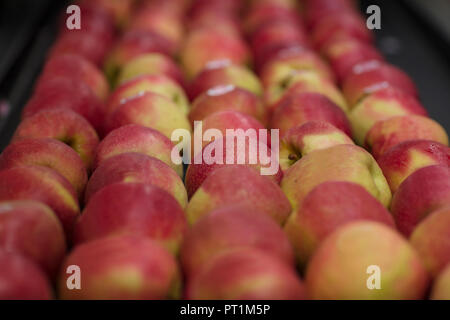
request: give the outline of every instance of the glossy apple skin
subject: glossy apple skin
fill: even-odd
[[[406,236],[409,237],[418,224],[432,212],[444,207],[450,206],[450,169],[446,166],[429,166],[418,170],[407,178],[400,186],[393,198],[391,207],[391,211],[396,221],[398,229]]]
[[[285,227],[285,231],[288,235],[295,249],[297,260],[300,266],[304,267],[308,261],[323,241],[336,230],[345,225],[354,221],[365,220],[379,222],[395,229],[395,222],[388,210],[376,199],[372,196],[362,187],[356,184],[347,182],[336,182],[330,181],[319,185],[310,192],[299,209],[293,213]]]
[[[185,274],[190,275],[194,275],[215,256],[225,251],[237,248],[246,247],[258,248],[267,253],[269,253],[290,265],[294,265],[294,257],[292,247],[282,229],[271,218],[260,212],[256,212],[250,207],[239,205],[231,205],[212,212],[207,216],[199,221],[193,228],[189,230],[183,243],[181,254],[181,260]]]
[[[90,3],[91,5],[100,9],[105,10],[112,16],[114,20],[116,25],[120,28],[124,26],[131,17],[135,4],[133,0],[94,0],[90,1],[84,0],[80,3],[84,4],[86,2]]]
[[[180,110],[183,114],[187,114],[189,111],[189,102],[181,86],[170,78],[163,75],[144,75],[135,78],[124,83],[117,87],[110,96],[106,108],[106,113],[111,114],[119,108],[121,104],[132,98],[143,94],[146,92],[151,92],[162,95],[173,102]]]
[[[35,165],[51,168],[55,170],[69,181],[79,196],[83,193],[88,179],[85,166],[79,155],[71,148],[65,144],[57,140],[48,138],[42,139],[24,139],[11,144],[0,154],[0,170],[7,169],[20,166]]]
[[[291,128],[284,135],[280,147],[280,166],[284,172],[303,157],[314,151],[326,149],[337,145],[348,144],[352,145],[354,144],[350,137],[342,131],[327,122],[319,121],[308,121],[301,125]]]
[[[431,213],[417,226],[411,236],[410,241],[413,246],[419,254],[426,267],[435,278],[437,276],[443,271],[450,261],[450,206]]]
[[[66,251],[66,241],[63,229],[58,219],[51,209],[42,203],[34,201],[25,200],[23,201],[13,201],[0,203],[0,230],[2,230],[0,237],[0,248],[12,252],[19,253],[33,261],[43,269],[50,278],[54,278],[57,274],[58,270]]]
[[[127,125],[114,130],[107,135],[97,147],[93,168],[95,169],[104,161],[114,156],[125,153],[139,153],[159,159],[171,167],[181,177],[183,177],[183,169],[182,165],[173,164],[171,157],[171,153],[174,146],[171,140],[156,130],[138,125],[132,125]]]
[[[207,177],[220,168],[231,166],[237,164],[248,167],[260,173],[262,168],[270,168],[271,165],[276,165],[278,168],[277,172],[272,175],[267,175],[263,177],[269,179],[278,184],[280,183],[283,175],[282,171],[278,164],[266,163],[262,161],[261,157],[256,158],[256,163],[251,163],[250,158],[250,148],[256,144],[258,148],[260,147],[259,142],[252,139],[246,139],[245,146],[245,150],[238,149],[238,144],[235,138],[235,148],[227,147],[227,136],[226,136],[211,143],[204,147],[201,154],[197,154],[187,169],[185,179],[185,183],[189,198],[191,198],[204,182]],[[218,148],[222,144],[222,154],[223,158],[211,163],[213,159],[209,159],[209,154],[208,149],[213,147]],[[234,153],[233,164],[227,163],[227,157],[229,157],[232,152]],[[268,146],[268,156],[270,157],[272,153],[271,149]],[[202,162],[196,164],[195,159],[200,159],[201,156]],[[243,163],[238,163],[238,159],[244,159]]]
[[[390,149],[379,158],[378,162],[388,182],[393,193],[395,193],[399,188],[403,181],[416,171],[421,168],[434,165],[439,165],[450,166],[450,148],[436,142],[424,140],[413,140],[401,143]]]
[[[437,122],[427,117],[412,115],[401,116],[390,118],[386,120],[377,122],[368,133],[366,137],[366,146],[377,159],[390,149],[403,142],[414,140],[426,140],[435,141],[448,146],[449,141],[448,136],[444,128]]]
[[[192,126],[195,121],[199,121],[203,120],[214,113],[223,111],[232,110],[240,112],[253,117],[258,120],[263,124],[267,123],[267,114],[264,106],[260,98],[250,91],[231,85],[227,85],[211,89],[198,96],[192,103],[189,114],[189,118]]]
[[[50,138],[58,140],[66,144],[76,151],[83,161],[87,169],[90,170],[93,160],[95,154],[95,150],[99,142],[99,138],[93,127],[83,117],[71,110],[65,109],[56,109],[52,110],[43,110],[30,117],[24,118],[17,128],[11,142],[18,142],[24,139],[37,139]]]
[[[2,285],[0,288],[0,300],[48,300],[52,299],[52,289],[45,275],[37,265],[19,254],[0,250],[0,282]]]
[[[418,255],[407,241],[393,229],[377,222],[367,221],[358,221],[343,226],[326,238],[316,252],[308,266],[306,277],[306,284],[309,298],[325,300],[329,299],[346,300],[401,300],[424,299],[429,282],[429,276]],[[381,270],[381,290],[369,290],[367,284],[371,273],[367,274],[368,266],[378,266]]]
[[[97,96],[99,98],[103,101],[105,101],[109,94],[109,85],[103,73],[94,64],[80,56],[73,54],[67,54],[53,57],[48,60],[40,77],[37,86],[39,87],[41,83],[45,83],[53,78],[69,78],[86,83]]]
[[[313,152],[298,161],[284,173],[281,187],[293,206],[294,211],[300,208],[306,196],[316,187],[324,182],[333,181],[353,182],[358,184],[365,188],[368,192],[382,203],[385,207],[389,207],[391,200],[391,192],[384,176],[381,170],[371,155],[366,151],[358,146],[350,145],[338,145],[333,147]]]
[[[262,95],[263,90],[260,82],[256,75],[249,69],[245,67],[237,65],[233,65],[228,62],[221,62],[211,66],[201,71],[193,80],[190,85],[188,90],[189,96],[192,101],[200,95],[206,92],[210,89],[231,85],[250,91],[258,96]]]
[[[206,299],[219,300],[298,300],[305,299],[306,295],[303,283],[292,267],[279,260],[275,257],[257,249],[251,248],[243,248],[234,250],[228,251],[216,256],[201,268],[197,273],[188,283],[186,291],[186,298],[190,300],[202,300]]]
[[[179,297],[181,283],[179,270],[174,257],[165,249],[154,241],[143,237],[123,236],[113,236],[94,240],[77,246],[66,259],[61,272],[58,285],[59,297],[64,300],[158,300]],[[81,290],[67,290],[66,282],[69,276],[64,272],[70,264],[79,266],[82,272],[82,285]]]
[[[433,300],[450,300],[450,266],[447,266],[441,273],[435,281],[433,285],[433,286],[430,298]]]
[[[74,242],[78,244],[100,238],[121,235],[138,235],[152,239],[164,246],[168,250],[176,254],[186,232],[187,224],[183,210],[173,197],[163,190],[153,185],[138,183],[115,183],[105,187],[97,192],[85,208],[75,227],[74,234]]]
[[[321,121],[329,123],[342,131],[351,137],[352,135],[350,124],[344,112],[335,104],[326,97],[318,93],[288,93],[275,105],[270,124],[271,129],[272,128],[280,129],[280,136],[284,136],[288,130],[299,125],[301,125],[309,121]]]
[[[418,97],[418,91],[413,81],[408,75],[398,68],[388,64],[376,61],[369,61],[369,62],[356,65],[353,70],[348,76],[343,84],[343,92],[350,106],[354,106],[362,98],[366,95],[381,89],[379,88],[393,87],[401,91],[414,97]]]
[[[179,84],[184,87],[185,85],[184,77],[181,71],[172,59],[163,54],[157,53],[150,53],[146,54],[140,55],[126,63],[121,70],[117,80],[117,84],[121,84],[134,78],[144,75],[152,75],[154,74],[159,75],[163,74],[174,80]]]
[[[183,209],[187,204],[187,195],[186,190],[181,179],[176,172],[163,162],[155,158],[143,154],[135,153],[124,153],[110,158],[106,160],[94,171],[86,187],[85,202],[87,204],[94,194],[106,186],[117,182],[138,183],[148,183],[161,188],[167,192],[175,198]]]
[[[239,165],[231,165],[216,170],[207,177],[191,199],[186,210],[187,217],[190,224],[194,224],[201,218],[209,214],[211,211],[231,203],[248,205],[258,211],[268,215],[281,225],[285,222],[291,210],[289,202],[277,184],[266,177],[260,175],[260,172],[248,167]],[[253,187],[251,189],[247,188],[250,183]]]

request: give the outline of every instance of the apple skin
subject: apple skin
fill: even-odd
[[[99,7],[99,8],[107,11],[113,17],[115,22],[118,27],[122,27],[127,24],[127,22],[131,17],[134,7],[134,0],[88,0],[84,0],[80,3],[83,4],[86,2],[90,3],[93,6]]]
[[[40,84],[55,78],[69,78],[86,83],[97,96],[100,100],[105,101],[109,94],[109,85],[103,73],[94,64],[80,56],[73,54],[69,54],[65,55],[61,55],[50,58],[45,65],[42,73],[38,81],[37,88]]]
[[[387,87],[394,87],[401,91],[414,97],[418,97],[418,91],[413,81],[405,72],[394,66],[378,61],[369,61],[369,62],[356,65],[354,68],[352,73],[348,75],[343,85],[343,92],[350,106],[353,106],[359,102],[366,95]]]
[[[415,98],[395,88],[386,88],[370,94],[360,101],[350,112],[348,116],[352,126],[355,141],[363,146],[368,133],[377,122],[386,120],[393,117],[407,115],[411,115],[428,116],[427,112],[420,102]]]
[[[248,205],[258,211],[266,214],[274,219],[280,225],[284,224],[291,210],[289,202],[277,184],[263,176],[257,171],[252,168],[240,165],[230,165],[218,169],[213,172],[206,178],[201,186],[195,193],[191,199],[186,209],[186,213],[188,220],[191,225],[195,224],[199,219],[209,214],[211,211],[230,204],[230,203]],[[250,190],[247,185],[253,185]]]
[[[314,1],[308,1],[305,5],[305,18],[307,25],[310,29],[314,29],[316,25],[320,22],[326,17],[332,15],[338,15],[344,13],[348,14],[357,12],[357,6],[355,5],[355,1],[349,0],[316,0]]]
[[[0,171],[0,201],[27,200],[35,200],[43,203],[47,205],[55,212],[62,224],[68,239],[70,239],[73,225],[80,211],[75,190],[66,179],[54,170],[49,168],[38,166],[21,166]]]
[[[110,53],[105,62],[105,71],[107,76],[113,84],[116,77],[125,64],[129,62],[133,59],[141,55],[151,53],[158,53],[170,56],[173,54],[175,49],[170,41],[154,32],[142,30],[133,30],[125,33],[119,42],[117,42],[111,53]]]
[[[266,88],[265,96],[265,100],[270,111],[274,110],[279,102],[287,95],[294,93],[316,93],[324,95],[338,106],[345,112],[347,112],[348,108],[346,101],[339,90],[332,81],[311,70],[300,70],[302,71],[292,73],[281,81]]]
[[[247,65],[250,61],[250,55],[249,50],[245,42],[238,36],[229,34],[222,30],[214,29],[198,29],[188,34],[180,53],[180,60],[188,79],[192,79],[197,75],[210,63],[214,61],[228,61],[234,64],[241,65]]]
[[[262,162],[259,156],[255,164],[250,163],[249,155],[251,144],[255,143],[259,150],[259,142],[252,139],[246,139],[245,144],[245,155],[238,148],[238,144],[235,138],[235,143],[234,150],[226,146],[226,142],[227,136],[224,136],[222,139],[212,142],[204,147],[201,154],[202,160],[202,164],[196,164],[195,159],[191,159],[191,163],[188,167],[185,178],[185,183],[189,198],[191,198],[204,182],[207,177],[217,170],[224,167],[235,166],[233,165],[227,164],[227,156],[232,150],[234,154],[234,163],[237,164],[240,157],[246,156],[244,163],[239,165],[245,166],[251,168],[260,174],[261,169],[276,165],[271,163],[266,164]],[[222,159],[222,163],[215,162],[210,164],[209,154],[205,157],[208,148],[221,146],[219,145],[221,144],[223,148]],[[278,184],[280,183],[283,175],[281,168],[278,168],[277,172],[272,175],[267,175],[263,178],[267,178]],[[268,149],[268,155],[270,158],[272,152],[269,146]],[[195,157],[201,157],[198,153]]]
[[[72,79],[64,78],[55,78],[40,84],[36,89],[32,97],[24,108],[22,118],[29,117],[42,110],[65,109],[71,109],[85,118],[97,130],[99,130],[104,117],[104,104],[93,92],[87,84]]]
[[[83,194],[88,178],[85,166],[79,155],[71,148],[65,144],[55,139],[46,138],[44,139],[24,139],[11,144],[0,154],[0,170],[21,166],[34,165],[47,167],[55,170],[69,181],[79,196]]]
[[[448,206],[450,206],[450,170],[447,165],[437,165],[435,166],[429,166],[418,170],[411,175],[402,183],[397,191],[394,195],[391,207],[391,211],[396,221],[398,229],[406,236],[409,237],[418,224],[432,212]]]
[[[381,170],[371,155],[366,151],[358,146],[350,145],[338,145],[331,148],[315,151],[302,158],[286,171],[282,180],[281,187],[292,205],[294,212],[300,208],[306,196],[316,187],[324,182],[333,181],[353,182],[362,186],[373,196],[381,202],[385,207],[389,206],[391,199],[391,192],[384,176]]]
[[[386,120],[377,122],[372,128],[367,135],[365,145],[369,149],[376,159],[380,158],[383,154],[391,148],[403,142],[414,140],[426,140],[435,141],[448,146],[449,142],[448,136],[444,128],[440,124],[433,120],[424,116],[409,115],[405,116],[392,117]]]
[[[176,254],[187,230],[187,223],[183,210],[174,198],[164,190],[150,184],[136,183],[114,183],[103,188],[93,195],[76,224],[74,231],[74,241],[77,245],[95,239],[120,235],[133,235],[147,237],[159,243],[172,253]]]
[[[288,130],[302,124],[311,121],[321,121],[329,123],[345,133],[350,137],[352,136],[350,125],[345,113],[334,103],[325,96],[319,93],[309,92],[299,93],[293,92],[285,95],[273,108],[273,112],[270,123],[270,127],[273,128],[280,129],[280,136],[284,136]]]
[[[57,275],[58,270],[66,251],[66,242],[63,229],[58,219],[51,209],[40,202],[26,201],[18,201],[4,202],[0,203],[0,229],[2,230],[0,238],[0,248],[13,252],[19,253],[33,261],[41,267],[51,279]]]
[[[12,143],[18,142],[24,139],[52,138],[60,141],[66,144],[76,151],[83,161],[87,169],[90,170],[95,153],[95,150],[99,142],[99,138],[93,127],[80,115],[69,109],[51,109],[38,112],[32,116],[23,119],[17,128],[12,139]]]
[[[344,225],[324,240],[309,263],[306,275],[306,285],[309,298],[324,300],[411,300],[424,298],[429,284],[429,277],[418,255],[407,241],[393,229],[377,222],[367,221],[358,221]],[[375,290],[369,290],[367,284],[370,274],[367,273],[368,267],[373,265],[378,266],[381,270],[381,289]]]
[[[450,265],[444,269],[434,282],[431,294],[430,299],[435,300],[450,300]]]
[[[113,113],[106,118],[105,128],[104,132],[107,134],[113,130],[129,124],[136,124],[151,128],[159,131],[170,139],[174,130],[183,129],[191,131],[191,127],[186,115],[182,114],[177,106],[172,101],[161,95],[150,92],[146,92],[142,95],[136,96],[129,99],[125,102]]]
[[[412,245],[416,250],[427,268],[434,277],[438,276],[450,262],[450,206],[446,207],[446,208],[430,213],[415,229],[411,236],[410,241]]]
[[[59,297],[64,300],[157,300],[178,297],[181,285],[180,273],[175,259],[171,253],[155,242],[144,237],[122,236],[114,236],[93,240],[77,246],[66,259],[60,275],[58,286]],[[82,285],[81,290],[69,290],[66,285],[68,276],[65,271],[69,265],[76,265],[80,267],[82,274]]]
[[[302,205],[297,211],[292,214],[285,227],[285,231],[294,247],[299,265],[304,267],[308,261],[323,241],[332,233],[339,228],[351,222],[362,220],[367,220],[382,223],[395,229],[395,222],[388,210],[376,199],[372,196],[362,187],[354,183],[346,182],[338,182],[330,181],[319,185],[312,190],[304,200]]]
[[[149,53],[147,54],[140,55],[126,63],[121,70],[117,82],[119,85],[140,76],[147,75],[165,75],[174,80],[183,87],[185,86],[184,77],[180,70],[173,60],[165,55],[158,53]]]
[[[262,96],[263,90],[260,82],[256,75],[249,69],[243,66],[233,65],[227,62],[221,62],[209,66],[203,70],[194,78],[189,87],[188,92],[191,101],[195,100],[195,98],[211,89],[224,86],[230,85],[247,90],[258,96]]]
[[[250,207],[239,205],[231,206],[221,208],[212,212],[201,220],[189,230],[183,243],[181,253],[181,260],[185,274],[194,276],[201,268],[217,255],[225,251],[238,248],[247,247],[257,248],[276,257],[290,265],[294,265],[294,254],[290,243],[280,226],[264,213],[256,212]]]
[[[370,61],[383,61],[384,59],[380,52],[375,47],[350,38],[340,38],[329,43],[323,50],[324,55],[329,62],[331,67],[336,75],[339,83],[343,83],[348,76],[352,73],[354,67],[359,64]]]
[[[294,127],[286,132],[284,135],[280,145],[280,166],[284,172],[285,171],[303,157],[314,151],[325,149],[338,145],[347,144],[353,145],[354,144],[350,137],[342,131],[327,122],[319,121],[309,121],[301,125]]]
[[[292,267],[272,255],[258,249],[252,248],[239,248],[241,249],[230,250],[216,256],[201,268],[197,271],[196,275],[192,277],[188,283],[186,291],[186,298],[190,300],[290,300],[298,300],[305,299],[306,295],[303,283]]]
[[[260,98],[250,91],[231,85],[225,85],[211,89],[198,96],[192,103],[189,114],[189,119],[193,127],[194,121],[201,121],[214,113],[224,111],[231,110],[239,112],[253,117],[263,124],[267,124],[267,114],[264,106]]]
[[[50,284],[46,278],[45,274],[41,270],[36,264],[17,253],[9,252],[0,249],[0,282],[2,285],[0,288],[0,300],[48,300],[52,299],[52,292]]]
[[[93,168],[95,169],[106,160],[117,155],[134,152],[139,153],[156,158],[162,161],[172,168],[180,177],[183,177],[183,166],[181,165],[174,164],[171,159],[171,153],[174,146],[172,142],[166,136],[155,130],[138,125],[132,125],[134,124],[121,127],[110,132],[97,147]]]
[[[239,19],[235,16],[221,11],[219,12],[217,11],[202,10],[190,15],[188,21],[186,21],[188,32],[192,32],[199,29],[217,29],[222,32],[232,35],[232,36],[241,35],[242,33]]]
[[[135,153],[123,153],[104,160],[94,172],[91,177],[86,187],[85,202],[87,204],[95,193],[108,185],[119,182],[134,183],[148,183],[159,187],[167,192],[174,197],[183,209],[187,204],[187,195],[186,190],[181,179],[176,172],[163,162],[155,158],[143,154]]]
[[[293,73],[305,70],[313,70],[321,76],[328,79],[333,82],[335,82],[335,78],[333,73],[329,67],[315,52],[308,50],[298,50],[300,51],[286,52],[284,56],[278,57],[266,63],[260,72],[262,84],[263,84],[264,88],[269,88],[274,85],[284,82],[287,78],[291,77]]]
[[[395,193],[404,180],[416,171],[421,168],[434,165],[439,165],[450,166],[450,148],[436,142],[424,140],[414,140],[401,143],[390,149],[379,158],[378,162],[386,178],[393,193]]]
[[[181,86],[170,78],[164,75],[144,75],[135,78],[124,83],[115,89],[109,98],[107,103],[106,112],[110,114],[117,110],[120,106],[122,104],[129,99],[147,92],[152,92],[165,97],[170,100],[179,108],[180,112],[187,115],[189,111],[189,102]]]

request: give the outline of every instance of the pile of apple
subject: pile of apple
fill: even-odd
[[[412,80],[402,71],[386,62],[373,43],[373,37],[353,0],[83,0],[76,3],[81,7],[82,30],[68,30],[62,18],[60,31],[10,144],[0,156],[0,299],[427,299],[450,299],[450,152],[447,132],[428,116]],[[230,165],[201,161],[190,164],[187,170],[172,161],[174,129],[221,131],[226,139],[226,129],[280,129],[279,171],[270,177],[259,174],[264,162]],[[224,148],[224,157],[240,157],[242,150]],[[214,142],[203,142],[204,150],[211,147]],[[192,150],[189,158],[203,158]],[[194,127],[194,121],[202,121],[202,128]],[[78,288],[75,271],[80,270]]]

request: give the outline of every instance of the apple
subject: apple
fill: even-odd
[[[48,138],[42,139],[23,139],[9,145],[0,155],[0,170],[21,166],[34,165],[47,167],[55,170],[69,181],[79,196],[83,194],[88,178],[85,166],[79,155],[71,148],[65,144],[57,140]]]
[[[133,235],[147,237],[159,243],[172,253],[176,254],[183,239],[187,226],[186,220],[183,210],[174,198],[165,191],[151,184],[135,183],[113,183],[103,188],[93,195],[74,228],[74,243],[78,244],[100,238],[121,235]]]
[[[377,122],[386,120],[390,118],[398,116],[411,115],[427,116],[427,112],[420,102],[415,98],[395,88],[386,88],[370,94],[361,100],[349,113],[349,119],[351,123],[355,140],[359,144],[363,146],[368,133]]]
[[[104,103],[96,96],[88,85],[82,82],[66,78],[54,78],[40,84],[36,89],[33,96],[24,108],[22,116],[24,118],[31,116],[42,110],[57,109],[71,109],[85,118],[97,130],[99,130],[104,117]]]
[[[219,254],[202,266],[188,282],[186,292],[186,298],[193,300],[204,300],[208,299],[215,300],[298,300],[305,299],[306,295],[305,289],[303,284],[293,268],[272,255],[258,249],[244,247]]]
[[[59,297],[64,300],[158,300],[178,297],[181,285],[180,274],[175,258],[165,249],[155,242],[144,237],[122,236],[117,236],[98,239],[77,246],[66,259],[59,278],[58,289]],[[82,276],[81,290],[69,290],[66,283],[70,275],[66,274],[67,266],[75,265],[80,268]]]
[[[439,165],[450,166],[450,148],[436,142],[424,140],[414,140],[401,143],[390,149],[379,158],[378,162],[386,178],[393,193],[395,193],[404,180],[416,171],[421,168],[434,165]]]
[[[292,128],[285,133],[281,141],[280,148],[280,166],[284,172],[303,157],[314,151],[326,149],[337,145],[348,144],[352,145],[354,144],[350,137],[342,131],[338,129],[334,126],[327,122],[319,121],[308,121],[301,125]]]
[[[52,299],[52,290],[50,284],[41,270],[36,264],[17,253],[9,252],[0,249],[0,283],[2,284],[0,287],[0,300],[48,300]]]
[[[352,136],[350,125],[345,113],[334,103],[325,96],[321,94],[312,92],[296,93],[298,92],[290,92],[283,97],[273,108],[273,112],[270,123],[270,127],[273,128],[280,129],[280,135],[283,137],[289,129],[296,127],[310,121],[321,121],[329,123],[342,131],[349,136]]]
[[[450,206],[429,214],[415,229],[411,236],[410,241],[413,247],[415,248],[429,272],[435,277],[441,273],[450,262]]]
[[[171,153],[174,146],[172,142],[166,136],[155,130],[138,125],[131,124],[121,127],[110,132],[97,147],[93,168],[95,169],[106,160],[114,156],[126,153],[134,152],[139,153],[153,157],[162,161],[172,168],[180,177],[183,177],[183,166],[173,163],[171,157]]]
[[[84,0],[80,3],[83,4],[86,2],[91,3],[92,5],[108,11],[111,16],[115,19],[117,26],[121,27],[124,26],[131,17],[134,7],[134,0],[92,0],[88,1]]]
[[[44,83],[54,78],[68,78],[82,82],[87,84],[96,95],[103,101],[105,101],[109,94],[109,85],[103,73],[94,64],[80,56],[73,54],[66,54],[52,57],[48,60],[40,77],[37,86],[39,87],[41,83]]]
[[[69,109],[48,109],[36,113],[32,116],[23,119],[17,128],[11,142],[17,142],[26,139],[52,138],[60,141],[68,145],[78,153],[89,171],[95,154],[95,150],[99,142],[98,136],[96,132],[89,123],[83,117]]]
[[[177,83],[165,75],[143,75],[135,78],[124,83],[115,89],[109,98],[106,110],[106,112],[110,114],[117,110],[123,103],[132,98],[143,94],[146,92],[152,92],[165,97],[173,102],[179,109],[182,113],[187,115],[189,111],[189,102],[182,87]]]
[[[424,116],[409,115],[405,116],[399,116],[390,118],[386,120],[377,122],[372,128],[366,136],[365,144],[374,156],[377,159],[391,148],[403,142],[414,140],[426,140],[435,141],[448,146],[449,141],[448,136],[444,128],[440,124],[433,120]]]
[[[294,265],[294,254],[290,243],[280,226],[269,217],[263,213],[255,211],[250,207],[243,205],[229,205],[231,206],[221,208],[212,212],[201,220],[189,230],[183,243],[181,253],[181,260],[183,267],[184,273],[189,276],[193,276],[215,256],[229,250],[245,247],[257,248],[275,257],[289,265]]]
[[[430,298],[433,300],[450,300],[450,265],[445,268],[445,269],[434,282]]]
[[[245,65],[249,63],[250,59],[250,54],[246,44],[240,37],[228,33],[222,30],[216,29],[197,29],[187,35],[180,54],[180,60],[188,78],[192,79],[196,76],[210,63],[216,61],[228,61],[234,64],[241,65]]]
[[[149,53],[147,54],[140,55],[126,63],[120,71],[117,82],[119,85],[137,77],[145,75],[164,75],[174,80],[179,84],[184,87],[184,77],[180,70],[173,60],[165,55],[158,53]]]
[[[350,106],[354,106],[367,95],[374,92],[387,87],[394,87],[414,97],[418,97],[417,89],[411,78],[403,71],[396,67],[380,61],[369,61],[364,63],[358,64],[353,68],[352,73],[347,76],[345,81],[343,84],[343,92]]]
[[[70,238],[73,225],[80,211],[75,190],[65,178],[52,169],[39,166],[21,166],[0,171],[0,201],[27,200],[35,200],[43,203],[47,205],[55,212],[62,224],[68,238]]]
[[[191,127],[186,115],[182,114],[177,106],[170,100],[165,97],[155,93],[149,92],[145,92],[144,94],[133,97],[124,102],[117,110],[106,118],[105,125],[105,133],[109,133],[113,130],[129,124],[136,124],[155,129],[159,131],[170,139],[174,130],[183,129],[191,131]]]
[[[85,202],[87,204],[94,194],[106,186],[117,182],[136,183],[148,183],[161,188],[173,196],[183,208],[187,206],[187,195],[186,190],[181,179],[176,172],[163,162],[155,158],[139,153],[123,153],[104,160],[94,172],[91,177],[86,187]]]
[[[249,69],[243,66],[233,65],[226,61],[223,61],[211,64],[194,78],[189,87],[188,92],[190,99],[193,100],[202,94],[208,91],[208,90],[229,85],[233,85],[236,87],[247,90],[258,96],[262,96],[263,90],[260,82],[256,75]]]
[[[55,277],[66,250],[66,242],[63,229],[58,219],[51,209],[42,203],[23,200],[25,201],[13,201],[0,203],[0,228],[1,232],[0,241],[0,248],[17,253],[19,253],[33,261],[43,269],[47,274],[51,278]]]
[[[267,124],[267,116],[265,108],[260,98],[253,93],[245,89],[240,88],[234,85],[225,85],[210,89],[197,97],[192,103],[189,114],[189,119],[193,125],[195,121],[201,121],[214,113],[230,110],[233,110],[253,117],[263,124]]]
[[[273,110],[283,97],[291,93],[318,93],[324,95],[336,104],[345,112],[347,112],[348,108],[346,101],[339,90],[332,81],[311,70],[302,70],[297,72],[293,72],[286,77],[281,81],[274,84],[266,88],[265,97],[266,103],[268,104],[269,110]]]
[[[281,187],[292,205],[294,212],[300,208],[307,195],[316,187],[324,182],[333,181],[352,182],[358,184],[363,187],[374,197],[382,203],[385,207],[389,207],[391,199],[391,192],[388,184],[381,170],[371,155],[366,151],[358,146],[350,145],[339,145],[329,148],[312,152],[298,161],[285,172],[281,183]]]
[[[307,196],[303,202],[302,206],[290,217],[285,227],[285,231],[289,237],[295,249],[297,258],[300,266],[305,266],[308,261],[320,245],[329,235],[342,226],[354,221],[367,220],[382,223],[395,229],[395,222],[390,213],[380,202],[367,192],[364,188],[357,184],[348,182],[338,182],[330,181],[319,185],[312,190]]]
[[[344,225],[324,240],[312,258],[308,266],[306,276],[306,287],[310,298],[324,300],[330,299],[337,300],[400,300],[421,299],[425,297],[429,282],[429,277],[418,255],[407,241],[393,229],[386,225],[371,221],[358,221]],[[376,285],[377,269],[380,277],[379,289],[369,289],[369,285]],[[375,276],[375,280],[371,280],[371,276]]]
[[[354,0],[316,0],[314,1],[307,1],[305,4],[305,17],[307,24],[310,28],[314,28],[318,22],[322,21],[326,17],[332,15],[338,15],[344,13],[356,13],[357,7]]]
[[[391,211],[396,221],[399,231],[409,237],[419,223],[433,212],[445,207],[450,206],[450,170],[447,165],[436,165],[434,166],[428,166],[418,170],[407,178],[400,186],[394,195],[391,207]]]
[[[240,165],[231,165],[218,169],[211,173],[204,181],[191,199],[186,210],[187,217],[190,224],[194,224],[201,218],[209,214],[211,211],[230,204],[230,203],[248,205],[254,209],[271,217],[281,225],[285,222],[291,210],[289,202],[277,184],[263,176],[256,170]],[[248,188],[249,184],[253,187]]]
[[[199,29],[217,29],[221,32],[235,36],[241,34],[241,28],[239,19],[236,16],[228,14],[227,12],[219,11],[202,10],[190,15],[188,21],[186,21],[188,31],[193,32]]]

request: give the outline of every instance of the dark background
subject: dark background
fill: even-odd
[[[361,10],[365,13],[368,6],[373,4],[380,5],[382,16],[382,30],[375,31],[378,47],[390,62],[406,71],[415,81],[420,91],[421,98],[431,117],[439,122],[450,132],[450,31],[448,27],[450,18],[450,2],[446,0],[361,0]],[[57,20],[68,1],[58,0],[0,0],[0,152],[6,146],[20,119],[20,111],[30,96],[34,82],[42,66],[48,49],[54,40]]]

